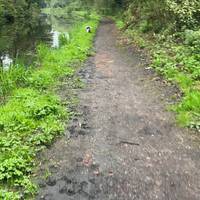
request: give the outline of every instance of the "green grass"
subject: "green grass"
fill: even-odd
[[[25,67],[20,65],[15,65],[17,66],[11,66],[11,68],[7,71],[0,71],[0,102],[3,102],[10,93],[17,87],[21,87],[25,84],[26,80],[26,77],[29,75],[30,71],[25,69]]]
[[[140,23],[142,24],[131,26],[125,30],[125,35],[130,38],[131,38],[134,43],[141,48],[146,48],[151,56],[151,67],[154,68],[157,72],[159,74],[169,81],[178,85],[183,94],[181,101],[172,107],[177,114],[177,120],[180,125],[191,127],[200,130],[200,108],[199,110],[200,102],[200,58],[199,54],[200,50],[200,31],[187,31],[179,33],[176,33],[176,35],[164,35],[164,33],[157,34],[153,34],[147,30],[144,31],[144,25],[146,24]],[[119,18],[115,21],[117,25],[120,29],[123,24]],[[176,42],[177,37],[179,38],[180,42]]]
[[[28,199],[37,192],[37,186],[32,181],[32,176],[36,161],[36,154],[52,142],[54,138],[64,132],[64,125],[70,117],[71,113],[62,103],[60,99],[55,93],[54,89],[59,82],[59,79],[63,77],[72,77],[76,69],[73,64],[82,62],[86,59],[93,44],[93,40],[98,23],[98,17],[89,19],[91,20],[86,23],[93,27],[93,32],[90,34],[86,34],[85,29],[86,24],[83,23],[76,26],[72,29],[70,41],[62,42],[62,46],[56,50],[45,45],[39,45],[37,49],[38,65],[33,67],[25,71],[23,66],[14,66],[8,71],[0,72],[0,91],[2,96],[0,110],[0,199]]]

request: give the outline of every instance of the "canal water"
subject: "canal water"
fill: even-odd
[[[16,63],[20,63],[28,67],[34,62],[35,57],[35,53],[37,45],[41,43],[45,43],[52,47],[57,48],[59,47],[59,35],[62,33],[67,33],[71,25],[71,22],[65,19],[50,15],[42,14],[37,22],[24,21],[22,22],[16,22],[12,24],[6,24],[1,27],[0,32],[0,66],[4,69],[8,69],[12,64]]]

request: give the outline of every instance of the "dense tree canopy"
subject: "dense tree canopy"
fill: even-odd
[[[44,1],[42,0],[14,0],[16,1],[10,0],[0,0],[0,16],[1,22],[12,22],[17,18],[29,17],[37,13],[39,9],[39,7],[44,5]]]
[[[159,31],[164,27],[167,25],[171,25],[171,27],[177,28],[179,29],[185,27],[195,27],[199,25],[200,21],[200,1],[198,0],[142,0],[144,1],[138,0],[129,0],[127,5],[127,9],[125,12],[128,21],[132,20],[134,22],[141,21],[145,24],[149,26],[145,28],[150,29],[152,28],[156,30],[154,31]]]

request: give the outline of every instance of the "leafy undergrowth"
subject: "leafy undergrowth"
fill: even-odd
[[[2,104],[0,107],[0,199],[10,200],[21,199],[30,199],[37,191],[37,186],[33,183],[31,179],[35,165],[36,154],[47,145],[51,143],[54,138],[64,132],[64,121],[67,122],[70,116],[70,113],[63,104],[53,89],[59,82],[60,77],[72,77],[75,71],[72,63],[77,62],[84,61],[87,57],[92,46],[93,40],[98,22],[98,17],[93,17],[86,23],[93,27],[93,31],[90,35],[85,32],[85,28],[86,24],[82,24],[73,28],[71,35],[74,35],[70,39],[62,40],[62,46],[57,49],[50,48],[44,45],[40,45],[37,50],[37,53],[39,66],[25,70],[23,66],[13,66],[9,71],[2,73],[0,78],[1,82],[0,88],[1,96],[4,96],[1,100]]]
[[[179,87],[183,93],[183,96],[181,100],[177,105],[173,106],[173,110],[177,112],[177,119],[180,124],[194,128],[200,129],[200,81],[199,83],[200,77],[200,59],[198,51],[200,51],[200,47],[187,45],[187,43],[183,44],[168,43],[159,49],[161,50],[155,50],[153,54],[152,67],[156,69],[156,71],[162,75],[170,81],[176,83]]]
[[[151,56],[151,67],[155,69],[158,73],[164,77],[170,82],[174,83],[178,85],[183,94],[181,101],[171,108],[177,113],[177,120],[181,125],[191,127],[200,130],[200,53],[200,30],[196,31],[186,30],[183,32],[172,35],[168,34],[166,37],[165,33],[156,34],[152,34],[146,31],[148,24],[141,24],[135,27],[130,27],[125,30],[125,34],[138,46],[142,49],[147,49]],[[127,26],[125,25],[121,19],[117,18],[115,19],[117,27],[121,29]]]

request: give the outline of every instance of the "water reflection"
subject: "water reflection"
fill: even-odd
[[[47,42],[51,41],[51,26],[45,22],[45,21],[42,16],[41,19],[36,22],[38,23],[26,22],[17,22],[13,24],[7,24],[1,27],[0,34],[0,63],[3,68],[7,68],[16,61],[21,62],[27,65],[30,65],[34,59],[34,55],[37,44],[41,42]]]
[[[57,48],[59,47],[59,38],[60,32],[53,30],[51,31],[52,35],[52,47]]]
[[[59,36],[61,33],[68,32],[69,28],[70,28],[73,21],[61,18],[51,15],[42,15],[38,20],[33,22],[28,21],[17,22],[13,24],[7,24],[1,27],[0,32],[0,66],[3,66],[3,69],[8,69],[10,65],[17,63],[21,63],[29,67],[33,62],[35,58],[35,53],[36,47],[39,43],[44,42],[55,48],[59,48]]]
[[[51,35],[52,33],[52,47],[57,48],[60,46],[59,36],[64,33],[65,34],[69,37],[69,35],[68,33],[70,29],[74,23],[74,20],[76,19],[67,19],[67,20],[61,17],[60,18],[56,16],[52,15],[48,15],[47,19],[47,23],[50,24],[51,24],[52,28]]]
[[[7,54],[5,55],[0,57],[0,60],[2,67],[3,65],[3,69],[8,70],[9,68],[13,63],[13,59],[8,56],[10,55]]]

